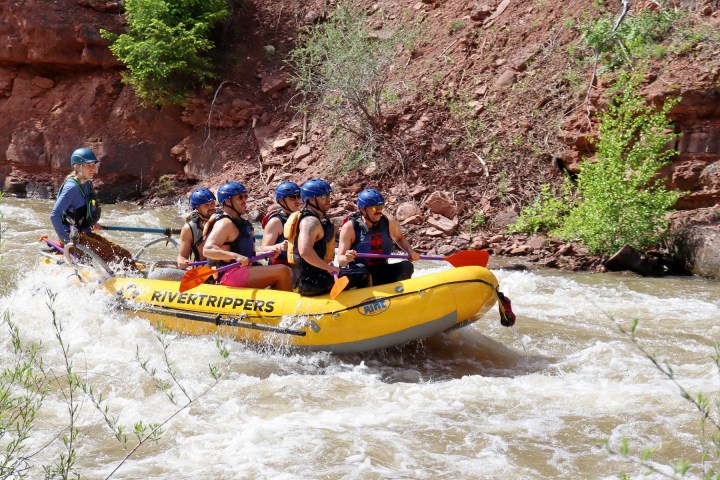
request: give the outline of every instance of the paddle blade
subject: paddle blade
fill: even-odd
[[[334,299],[348,286],[349,282],[349,278],[346,276],[337,277],[336,275],[335,279],[334,284],[330,292],[330,299]]]
[[[204,283],[209,277],[217,272],[217,269],[207,266],[203,266],[198,268],[187,271],[183,276],[180,283],[179,290],[181,293],[194,288]]]
[[[470,266],[479,266],[486,267],[489,259],[489,255],[487,251],[477,250],[463,250],[444,258],[455,267]]]

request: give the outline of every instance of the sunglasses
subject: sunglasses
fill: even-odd
[[[291,200],[299,200],[301,199],[301,195],[299,194],[291,194],[289,195],[288,195],[284,198],[287,198]]]
[[[235,196],[239,199],[237,200],[246,201],[248,198],[248,194],[239,194]]]
[[[380,205],[376,206],[372,206],[368,207],[373,213],[379,213],[383,211],[384,209],[384,205]]]
[[[327,194],[320,195],[316,198],[324,199],[328,199],[333,195],[330,193],[325,193]]]

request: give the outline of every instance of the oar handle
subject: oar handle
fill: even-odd
[[[53,248],[62,254],[65,254],[65,249],[57,243],[48,239],[45,240],[45,241],[47,245]],[[73,260],[77,260],[77,259],[74,255],[70,254],[70,255]]]
[[[248,265],[256,261],[264,259],[270,257],[275,253],[272,251],[271,252],[267,252],[257,256],[252,257],[248,259]],[[241,262],[236,262],[219,268],[218,267],[217,272],[223,272],[237,267],[241,265]]]
[[[115,231],[137,232],[144,233],[157,233],[162,235],[169,236],[180,233],[181,229],[163,228],[134,227],[122,226],[104,225],[100,228],[104,230]]]
[[[356,256],[362,258],[384,258],[388,259],[391,258],[410,259],[410,256],[407,254],[387,254],[365,253],[357,253]],[[420,255],[419,259],[428,260],[445,260],[447,257],[440,256]]]

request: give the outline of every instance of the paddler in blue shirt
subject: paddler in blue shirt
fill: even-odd
[[[96,173],[99,162],[93,152],[88,148],[83,147],[74,151],[71,156],[70,163],[73,170],[66,178],[59,192],[50,216],[53,227],[61,242],[66,243],[70,242],[71,225],[75,226],[78,236],[74,239],[76,243],[86,246],[107,263],[118,262],[131,269],[136,269],[131,252],[93,232],[94,229],[100,229],[99,221],[101,210],[93,188],[92,180]]]

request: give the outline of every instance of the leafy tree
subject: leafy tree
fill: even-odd
[[[668,100],[659,110],[648,104],[638,93],[639,75],[620,74],[615,89],[616,93],[607,111],[601,115],[597,155],[595,160],[584,160],[580,166],[581,172],[578,177],[578,193],[582,198],[555,234],[567,240],[579,240],[594,253],[604,254],[611,253],[625,245],[642,248],[657,244],[666,233],[669,222],[666,215],[678,199],[680,192],[666,190],[663,180],[656,174],[677,152],[666,147],[677,137],[668,118],[668,112],[680,99]]]
[[[129,69],[123,76],[124,82],[131,86],[144,105],[182,103],[188,93],[204,85],[214,76],[210,59],[203,55],[213,48],[215,44],[208,38],[212,27],[227,17],[229,11],[226,0],[125,0],[125,12],[129,32],[119,35],[103,30],[102,35],[112,41],[110,49]]]

